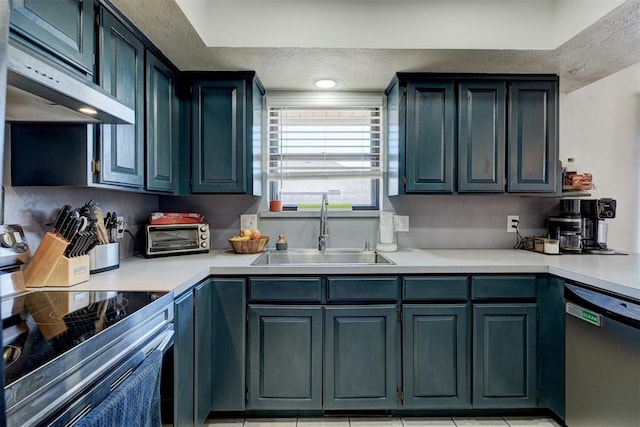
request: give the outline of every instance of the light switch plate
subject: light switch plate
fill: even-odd
[[[240,216],[240,228],[248,229],[253,230],[251,229],[256,229],[258,228],[257,223],[257,214],[244,214]]]
[[[394,231],[402,231],[404,232],[409,231],[409,216],[403,215],[394,215],[393,219],[394,223]]]

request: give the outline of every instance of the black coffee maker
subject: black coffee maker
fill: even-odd
[[[611,198],[603,198],[599,199],[587,199],[581,200],[580,207],[582,226],[581,234],[582,234],[583,253],[602,254],[615,254],[614,250],[607,247],[607,240],[608,224],[606,220],[615,218],[616,212],[616,200]]]
[[[552,216],[548,218],[548,233],[551,238],[558,240],[560,251],[566,253],[582,253],[582,225],[580,205],[581,200],[574,198],[568,198],[566,199],[560,199],[559,203],[560,207],[560,214],[557,216]]]

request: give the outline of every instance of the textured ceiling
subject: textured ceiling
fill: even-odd
[[[401,49],[309,48],[287,47],[273,48],[207,47],[174,0],[111,0],[180,70],[256,70],[267,90],[310,90],[312,81],[321,77],[334,77],[339,81],[339,90],[381,90],[385,88],[395,72],[479,72],[502,73],[555,73],[560,75],[561,91],[569,92],[634,64],[640,62],[640,0],[628,0],[555,49],[538,50],[458,49]],[[243,26],[242,14],[227,17],[239,26]],[[246,31],[251,31],[251,27],[244,27]]]

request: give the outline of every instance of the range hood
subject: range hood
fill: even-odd
[[[5,118],[7,122],[45,122],[135,124],[135,111],[122,103],[98,86],[89,81],[84,81],[74,77],[67,72],[9,43],[8,56],[6,114]]]

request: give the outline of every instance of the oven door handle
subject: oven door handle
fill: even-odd
[[[155,349],[155,350],[159,350],[164,354],[168,348],[169,349],[174,343],[174,336],[175,334],[173,329],[169,330],[167,330],[162,333],[159,338],[161,339],[160,343],[158,345]]]

